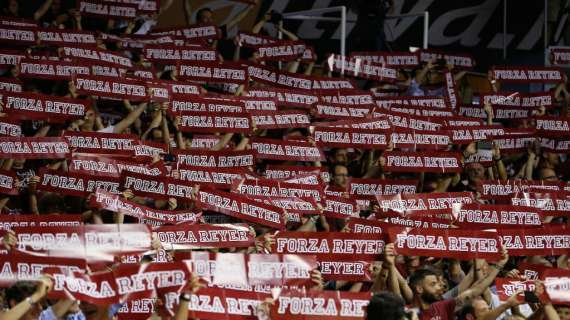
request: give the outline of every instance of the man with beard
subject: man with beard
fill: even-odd
[[[416,271],[409,277],[409,285],[413,293],[413,306],[418,309],[420,313],[419,318],[422,320],[449,320],[454,319],[454,312],[457,307],[461,307],[482,294],[484,290],[492,284],[495,278],[503,268],[508,261],[508,255],[505,249],[502,254],[502,259],[496,264],[490,264],[490,270],[486,276],[472,284],[470,288],[460,293],[457,297],[444,300],[443,297],[444,290],[441,282],[438,278],[438,273],[433,270],[424,268]]]
[[[419,269],[411,275],[409,282],[414,295],[413,305],[420,310],[420,319],[424,320],[447,320],[452,318],[456,303],[454,299],[443,300],[442,294],[443,294],[441,283],[438,279],[435,271],[428,269]]]

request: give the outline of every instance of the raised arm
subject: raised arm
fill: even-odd
[[[50,292],[53,285],[53,281],[49,278],[44,276],[39,280],[37,285],[36,290],[32,295],[26,298],[13,307],[0,313],[0,320],[17,320],[22,318],[33,307]]]
[[[503,249],[502,254],[502,259],[496,264],[490,264],[490,270],[486,276],[486,277],[478,280],[467,290],[459,294],[456,299],[457,305],[464,305],[465,303],[482,294],[486,288],[487,288],[492,284],[496,277],[499,273],[504,267],[508,261],[509,257],[506,249]]]
[[[250,141],[249,137],[243,136],[238,144],[234,149],[234,151],[240,151],[245,150],[248,145]]]
[[[54,0],[46,0],[34,14],[33,16],[34,20],[38,21],[39,20],[44,16],[51,6],[53,1]]]
[[[278,25],[278,30],[280,31],[291,40],[296,41],[300,39],[293,33],[289,31],[284,28],[282,23],[281,21]]]
[[[527,161],[525,164],[524,173],[524,179],[528,180],[532,180],[534,171],[539,159],[539,153],[538,144],[536,140],[535,142],[530,145],[527,149],[528,156]]]
[[[186,21],[188,25],[191,25],[192,23],[192,16],[191,1],[194,1],[192,0],[185,0],[184,2],[184,6]]]
[[[164,107],[166,105],[163,105],[161,109],[162,114],[161,129],[162,129],[163,141],[167,146],[170,150],[170,134],[167,117],[166,110]]]
[[[179,298],[179,306],[174,317],[174,320],[185,320],[189,319],[188,315],[189,311],[188,307],[191,295],[197,292],[202,286],[199,281],[199,279],[196,275],[192,273],[183,292]]]
[[[413,292],[409,286],[407,281],[401,274],[396,267],[395,270],[395,274],[397,277],[400,290],[402,294],[402,296],[407,303],[411,303],[413,300]]]
[[[433,193],[442,192],[446,192],[451,184],[455,176],[456,175],[446,175],[441,179],[437,181],[437,185],[433,192]]]
[[[486,122],[487,125],[491,125],[493,124],[494,112],[491,104],[487,103],[485,103],[484,106],[484,111],[485,111],[487,115]]]
[[[256,23],[253,27],[252,29],[252,33],[257,34],[260,32],[263,27],[271,18],[271,11],[269,11],[265,13],[261,20]]]
[[[115,125],[113,132],[116,133],[121,133],[125,130],[137,120],[144,111],[146,109],[147,103],[141,103],[138,107],[129,113],[125,118]]]
[[[234,134],[234,133],[229,132],[224,134],[218,143],[211,148],[212,151],[219,151],[223,149],[230,141],[232,138]]]
[[[173,1],[174,0],[162,0],[160,3],[159,15],[163,13],[172,5]]]
[[[570,97],[570,96],[566,88],[567,80],[566,82],[567,78],[565,76],[564,79],[565,81],[562,82],[557,85],[554,91],[554,96],[556,101],[568,100]]]
[[[292,73],[296,73],[300,65],[300,59],[296,59],[296,60],[290,62],[287,66],[287,71]]]
[[[460,294],[465,291],[472,285],[475,278],[475,272],[477,264],[475,259],[475,261],[469,272],[465,276],[460,282],[458,285],[458,294]]]
[[[510,295],[509,299],[500,305],[486,312],[480,317],[479,316],[478,320],[494,320],[498,318],[505,312],[511,308],[515,307],[523,303],[517,300],[517,296],[521,293],[523,292],[521,291],[523,290],[515,292],[511,297]]]
[[[497,172],[501,180],[506,180],[508,177],[506,168],[503,162],[501,152],[500,154],[500,149],[498,144],[493,143],[493,148],[492,152],[493,160],[496,166]]]
[[[151,123],[146,131],[142,134],[141,139],[142,140],[146,140],[148,136],[153,129],[158,128],[161,124],[163,120],[163,116],[161,110],[157,110],[154,114]]]
[[[248,4],[246,7],[231,20],[226,24],[226,27],[228,31],[238,24],[240,21],[244,19],[254,6],[253,4]]]
[[[427,75],[427,74],[433,67],[434,66],[432,61],[428,61],[424,67],[416,74],[415,79],[416,83],[418,84],[422,84],[424,81]]]
[[[73,18],[74,25],[75,29],[80,30],[82,30],[82,19],[81,14],[79,10],[73,9],[74,10],[70,10],[70,13]]]
[[[500,88],[500,86],[497,80],[495,79],[494,79],[492,71],[489,71],[488,74],[488,79],[490,83],[491,87],[493,93],[495,93],[499,92]]]
[[[559,315],[554,307],[551,303],[547,303],[549,304],[545,304],[543,308],[545,317],[546,320],[561,320]]]
[[[463,70],[460,71],[454,74],[453,79],[454,77],[454,82],[458,82],[459,81],[466,75],[467,71]]]
[[[385,246],[384,251],[384,260],[382,266],[382,271],[378,273],[375,279],[371,289],[373,293],[379,292],[383,286],[384,282],[387,290],[397,295],[401,296],[400,288],[398,283],[398,279],[395,273],[397,272],[395,265],[395,260],[396,256],[394,250],[394,243],[390,243]],[[387,273],[384,271],[386,269]]]
[[[306,66],[304,73],[305,75],[309,75],[309,77],[312,73],[313,69],[315,65],[315,63],[316,62],[312,61]]]
[[[2,213],[2,211],[10,199],[9,197],[3,197],[1,198],[0,199],[0,213]]]
[[[238,36],[234,37],[234,46],[235,44],[234,52],[233,56],[232,61],[236,62],[240,60],[241,50],[241,45],[239,45],[238,37],[236,37]]]

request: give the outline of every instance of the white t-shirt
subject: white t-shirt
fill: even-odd
[[[97,131],[97,132],[106,133],[114,133],[115,127],[114,125],[109,125],[111,126],[108,126],[102,129]]]
[[[144,19],[144,21],[140,28],[133,34],[140,35],[146,35],[157,23],[157,21],[153,19]]]

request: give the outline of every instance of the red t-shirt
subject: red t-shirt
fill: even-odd
[[[422,312],[419,316],[420,320],[450,320],[454,319],[454,314],[456,303],[455,299],[450,299],[439,301],[430,305],[429,309]]]

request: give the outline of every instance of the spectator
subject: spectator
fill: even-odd
[[[366,319],[370,320],[375,319],[397,320],[401,320],[406,319],[406,313],[404,307],[404,302],[401,297],[388,292],[382,292],[373,295],[366,309]]]
[[[20,282],[7,289],[5,299],[8,305],[8,309],[0,313],[0,319],[10,320],[21,319],[55,319],[54,309],[49,308],[49,309],[43,312],[40,303],[41,301],[52,288],[52,281],[46,277],[40,279],[36,285],[29,282]],[[71,302],[66,308],[59,305],[57,309],[64,309],[62,313],[58,310],[57,316],[63,316],[72,304]],[[70,319],[82,319],[80,318],[67,318]]]
[[[226,39],[228,35],[228,32],[232,30],[236,26],[244,19],[255,5],[256,4],[247,4],[247,6],[237,14],[229,21],[225,24],[220,26],[222,34],[222,39]],[[196,12],[195,17],[195,22],[199,24],[215,24],[215,22],[212,9],[208,7],[203,7]],[[187,22],[188,24],[192,24],[191,20],[192,14],[190,0],[186,0],[184,3],[186,12]]]

